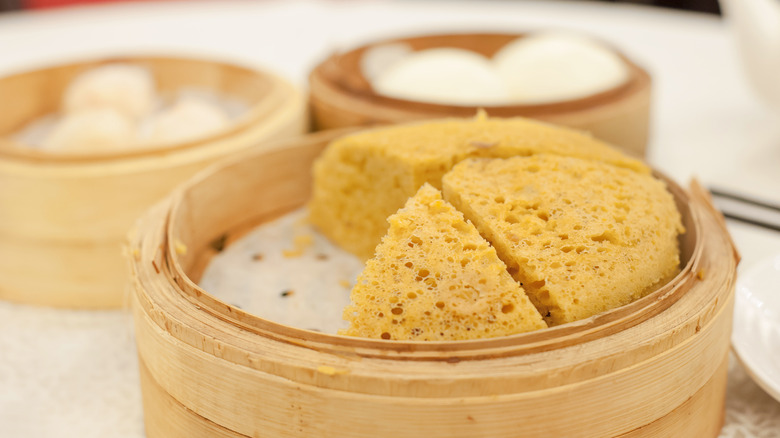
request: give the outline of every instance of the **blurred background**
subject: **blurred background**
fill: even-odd
[[[601,1],[620,3],[630,3],[688,10],[718,14],[720,14],[720,9],[717,0],[603,0]],[[116,1],[111,0],[0,0],[0,12],[23,9],[31,9],[61,7],[84,4],[109,3]],[[152,0],[143,0],[146,1],[154,1]]]
[[[777,72],[780,67],[780,21],[772,21],[771,13],[738,16],[728,7],[722,12],[718,0],[488,1],[380,1],[376,0],[218,1],[0,0],[0,77],[77,60],[140,54],[158,54],[230,62],[272,72],[291,82],[305,99],[312,69],[336,52],[385,38],[442,32],[484,30],[521,32],[550,29],[570,29],[592,35],[614,47],[648,72],[652,79],[647,162],[685,187],[694,177],[708,188],[718,187],[780,205],[780,120],[768,103],[780,101]],[[0,437],[94,437],[144,438],[144,431],[132,321],[126,310],[94,311],[58,310],[0,301]],[[720,438],[776,437],[780,426],[780,405],[752,381],[735,359],[731,365],[725,427]],[[741,274],[780,252],[780,232],[741,221],[729,220],[727,226],[742,255]],[[777,8],[780,18],[780,0],[721,1],[729,6],[749,3]],[[21,107],[0,92],[0,107]],[[0,178],[0,195],[15,190]],[[753,87],[748,73],[758,78]],[[0,227],[5,212],[0,204]]]

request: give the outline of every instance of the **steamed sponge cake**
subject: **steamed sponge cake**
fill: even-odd
[[[442,199],[440,191],[425,183],[402,209],[387,219],[390,225],[388,233],[377,248],[375,258],[369,260],[351,293],[351,304],[345,308],[344,317],[351,324],[341,334],[371,338],[401,340],[458,340],[502,336],[544,328],[546,324],[516,281],[512,279],[493,248],[479,234],[474,226],[464,220],[463,215]]]
[[[457,165],[443,179],[444,197],[474,223],[484,238],[491,242],[515,279],[521,283],[535,305],[552,326],[578,320],[630,302],[649,292],[678,273],[679,255],[677,235],[683,231],[680,217],[673,199],[663,183],[649,175],[595,161],[548,155],[498,160],[466,160]]]
[[[387,228],[386,218],[397,210],[426,182],[441,189],[441,177],[457,163],[467,158],[481,157],[498,158],[532,155],[542,153],[577,157],[606,162],[642,173],[650,173],[646,166],[584,133],[520,118],[504,119],[490,119],[478,117],[474,119],[452,119],[426,122],[365,131],[339,139],[330,144],[314,167],[314,187],[310,210],[312,223],[337,245],[365,259],[370,258]]]

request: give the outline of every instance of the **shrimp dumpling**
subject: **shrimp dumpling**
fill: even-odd
[[[136,136],[136,128],[133,122],[121,112],[111,108],[95,108],[72,113],[66,114],[56,123],[50,132],[44,139],[41,147],[46,150],[61,152],[90,152],[123,148],[134,143]]]
[[[137,120],[149,114],[154,108],[156,101],[156,94],[154,78],[148,69],[138,66],[123,64],[108,64],[85,72],[75,78],[66,90],[63,99],[64,110],[69,113],[96,108],[112,108],[122,113],[127,117]]]
[[[204,99],[192,97],[183,97],[178,99],[176,103],[157,114],[150,120],[149,135],[147,141],[155,143],[168,142],[178,142],[190,140],[211,134],[227,126],[230,120],[228,114],[219,106]]]

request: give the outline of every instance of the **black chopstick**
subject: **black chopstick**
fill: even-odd
[[[755,212],[758,210],[770,216],[777,216],[780,218],[780,206],[764,201],[740,194],[737,194],[720,189],[711,187],[710,191],[718,208],[726,218],[752,225],[775,231],[780,231],[780,219],[776,221],[768,220],[763,220],[753,215],[747,215],[744,211],[733,208],[718,202],[719,198],[732,203],[741,204],[747,210],[751,209]]]
[[[710,191],[712,195],[719,197],[731,199],[737,201],[756,206],[780,212],[780,205],[773,204],[743,195],[725,191],[721,189],[710,187]]]
[[[722,212],[725,218],[764,228],[771,230],[780,232],[780,225],[769,223],[754,219],[741,216],[728,212]]]

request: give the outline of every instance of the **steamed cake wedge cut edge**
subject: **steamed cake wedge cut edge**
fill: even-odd
[[[443,178],[444,197],[476,225],[481,234],[494,246],[516,280],[522,283],[531,300],[552,326],[582,319],[628,303],[650,292],[675,275],[679,268],[678,234],[684,231],[672,195],[667,191],[664,183],[648,175],[594,161],[549,155],[539,155],[498,160],[464,160]]]
[[[344,309],[344,318],[351,324],[339,334],[377,339],[435,341],[476,339],[510,335],[548,327],[518,283],[512,279],[493,247],[479,235],[476,228],[451,205],[442,199],[441,193],[429,184],[424,184],[402,209],[387,219],[390,225],[388,232],[376,249],[376,256],[368,261],[351,293],[351,304]]]
[[[314,165],[314,186],[312,199],[309,205],[311,221],[321,232],[339,246],[363,259],[370,258],[387,229],[386,218],[399,209],[426,182],[441,190],[441,178],[457,163],[468,158],[505,158],[515,156],[527,156],[543,153],[576,157],[605,162],[641,173],[650,174],[649,168],[638,160],[629,157],[585,133],[521,118],[505,119],[478,117],[473,119],[449,119],[430,121],[364,131],[338,139],[331,143]]]

